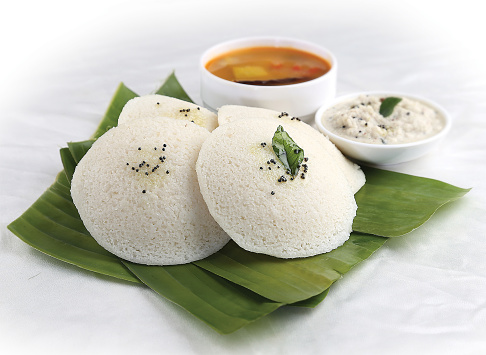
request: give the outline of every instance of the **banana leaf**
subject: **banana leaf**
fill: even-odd
[[[128,101],[138,96],[138,95],[131,90],[122,83],[120,83],[106,111],[104,116],[92,137],[90,138],[94,139],[98,138],[111,128],[117,126],[118,122],[118,118],[123,108]]]
[[[88,140],[79,142],[72,143],[74,142],[69,142],[67,143],[69,152],[70,152],[73,159],[74,159],[75,165],[77,165],[91,147],[92,145],[95,141],[95,139],[90,139],[92,140]],[[66,169],[65,165],[63,169]]]
[[[305,300],[290,304],[288,305],[290,306],[299,307],[314,308],[326,298],[329,292],[330,288],[328,288],[328,289],[321,293],[315,296],[309,298]]]
[[[314,297],[324,292],[354,266],[367,258],[385,243],[387,238],[380,237],[353,232],[348,240],[340,247],[328,253],[306,258],[288,259],[282,259],[262,254],[251,253],[241,248],[235,243],[231,241],[220,251],[202,260],[194,262],[194,264],[247,288],[273,301],[283,303],[294,303]]]
[[[125,265],[149,287],[161,295],[181,306],[217,331],[222,334],[228,334],[250,323],[279,308],[283,304],[270,301],[244,288],[190,264],[172,266],[156,267],[132,263],[124,261]]]
[[[471,189],[464,189],[436,180],[367,167],[363,167],[366,177],[366,183],[355,196],[358,207],[357,214],[353,222],[353,230],[365,233],[388,237],[396,237],[408,233],[417,228],[429,219],[435,212],[439,208],[446,203],[451,202],[465,195]]]
[[[193,103],[193,101],[186,92],[180,84],[176,77],[174,72],[172,72],[159,89],[154,93],[167,96]]]
[[[70,148],[61,148],[60,151],[61,161],[63,165],[64,170],[62,171],[65,173],[67,180],[69,186],[77,164],[72,154],[69,149]]]

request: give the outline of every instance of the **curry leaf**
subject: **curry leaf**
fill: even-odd
[[[380,107],[379,112],[383,117],[387,117],[391,115],[392,114],[395,107],[402,99],[401,98],[393,97],[389,97],[385,99],[381,103]]]
[[[299,172],[300,166],[304,158],[304,150],[297,145],[283,128],[281,125],[279,125],[273,137],[272,142],[272,146],[274,151],[278,158],[284,166],[290,173],[292,176],[296,176]]]

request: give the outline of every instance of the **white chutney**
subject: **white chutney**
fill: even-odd
[[[322,125],[333,133],[344,138],[364,143],[379,144],[400,144],[418,141],[431,137],[445,128],[445,119],[439,111],[424,103],[410,98],[402,97],[400,102],[394,108],[392,114],[386,117],[380,114],[381,102],[388,96],[378,95],[362,95],[356,98],[338,104],[325,111],[322,117]]]

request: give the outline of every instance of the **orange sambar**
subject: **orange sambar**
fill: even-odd
[[[331,64],[323,58],[311,53],[293,48],[283,47],[253,47],[235,50],[221,55],[210,60],[205,66],[208,71],[217,76],[223,79],[243,84],[264,86],[287,85],[305,82],[318,78],[328,72],[331,68]]]

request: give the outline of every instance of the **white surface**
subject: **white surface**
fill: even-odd
[[[73,7],[69,2],[51,1],[20,3],[0,14],[2,44],[0,122],[0,348],[3,353],[29,354],[108,353],[226,354],[482,354],[486,352],[486,264],[485,260],[486,164],[486,73],[483,65],[485,25],[476,1],[421,1],[411,0],[404,2],[371,1],[285,2],[244,1],[238,3],[218,1],[143,1],[117,4],[113,1],[84,1]],[[52,182],[61,167],[58,151],[67,141],[87,139],[94,130],[120,80],[140,94],[150,93],[174,69],[189,94],[199,102],[198,59],[203,50],[218,42],[242,36],[266,34],[298,37],[323,45],[333,51],[339,60],[338,95],[365,90],[392,90],[420,94],[442,104],[454,118],[451,134],[433,153],[413,162],[389,167],[394,170],[439,179],[458,186],[474,188],[464,198],[441,209],[424,226],[404,237],[388,241],[382,249],[335,284],[326,300],[314,310],[284,308],[229,336],[220,336],[192,316],[146,288],[113,280],[69,265],[37,252],[7,231],[5,226],[25,211]]]

